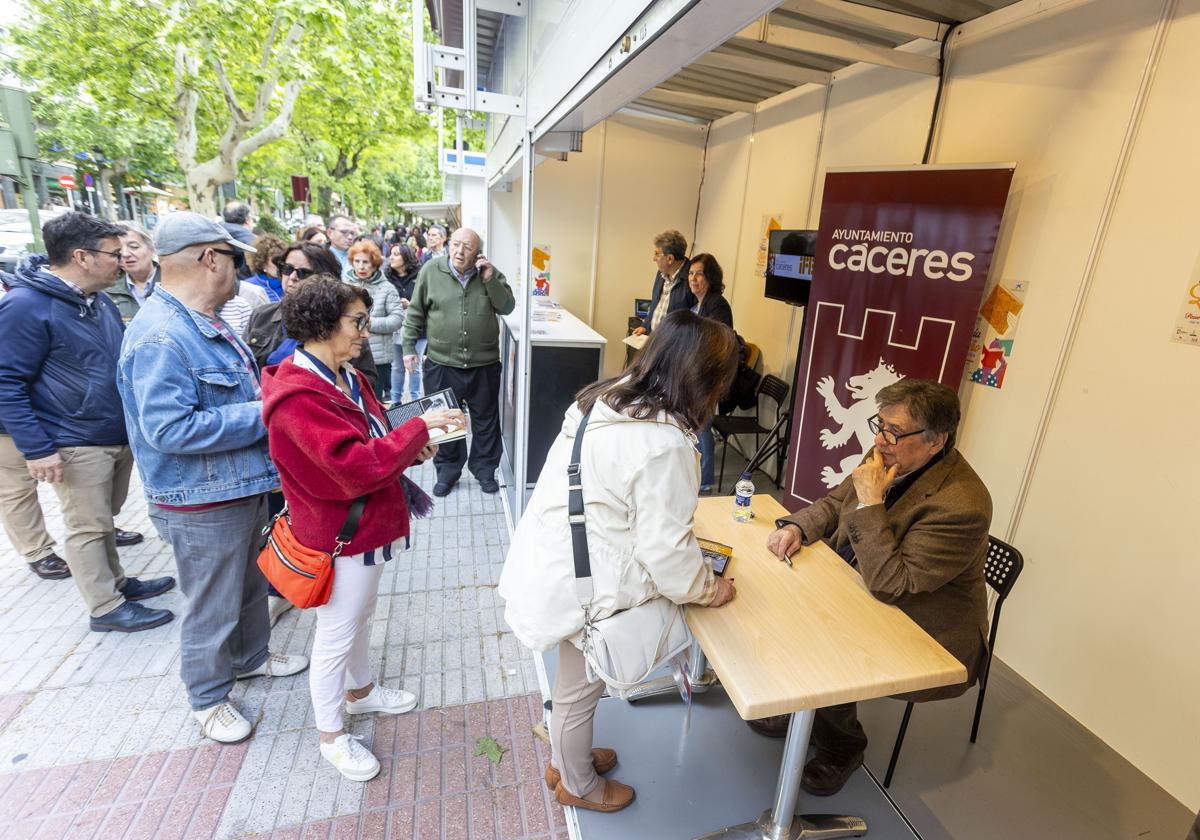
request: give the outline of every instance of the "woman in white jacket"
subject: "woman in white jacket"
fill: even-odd
[[[545,777],[559,803],[604,812],[620,810],[634,800],[633,788],[598,776],[616,765],[615,751],[592,748],[592,720],[604,683],[587,681],[584,656],[576,646],[585,616],[576,592],[571,535],[567,516],[568,488],[566,472],[580,419],[590,410],[580,461],[594,593],[591,608],[596,620],[662,595],[678,604],[721,606],[734,596],[734,586],[715,575],[703,559],[692,529],[700,484],[695,433],[706,426],[736,372],[735,333],[723,324],[681,310],[667,316],[629,370],[619,377],[596,383],[579,392],[549,453],[528,506],[516,530],[499,583],[507,622],[521,642],[540,652],[559,646],[559,667],[554,688],[551,727],[552,759]]]

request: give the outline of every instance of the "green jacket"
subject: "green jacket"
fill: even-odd
[[[117,281],[111,286],[103,290],[117,306],[123,321],[127,324],[139,311],[141,304],[127,286],[127,275],[122,272]],[[148,282],[151,293],[156,286],[160,278],[160,269],[158,263],[155,263],[153,272]]]
[[[421,268],[406,316],[401,343],[405,355],[415,355],[417,341],[424,331],[428,337],[427,356],[436,364],[458,368],[478,367],[499,361],[499,328],[497,316],[511,313],[515,307],[514,295],[503,274],[493,267],[493,278],[485,284],[476,272],[472,274],[465,288],[450,272],[448,258],[443,256],[430,260]]]

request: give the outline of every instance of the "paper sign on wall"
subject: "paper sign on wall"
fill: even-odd
[[[986,294],[972,336],[966,368],[970,373],[971,381],[987,387],[1002,388],[1013,349],[1014,337],[1029,285],[1027,281],[1017,281],[1008,284],[996,282]]]
[[[549,244],[538,246],[534,246],[531,259],[534,270],[532,296],[550,296],[550,272],[551,248]]]
[[[1200,346],[1200,278],[1193,278],[1189,282],[1171,340],[1175,342],[1193,346]]]
[[[761,278],[765,276],[768,260],[770,231],[782,229],[783,219],[783,213],[777,214],[763,214],[760,229],[762,231],[756,258],[756,276]]]

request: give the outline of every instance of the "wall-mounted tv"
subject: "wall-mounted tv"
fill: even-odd
[[[769,233],[767,265],[765,279],[765,297],[801,306],[807,306],[812,279],[816,248],[817,230],[774,230]]]

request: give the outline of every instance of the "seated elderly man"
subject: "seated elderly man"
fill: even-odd
[[[876,445],[848,479],[824,498],[790,516],[778,520],[767,545],[781,560],[804,545],[823,539],[859,572],[874,597],[898,607],[965,665],[969,677],[964,684],[904,695],[899,699],[921,701],[961,696],[977,678],[986,646],[986,597],[984,574],[992,501],[983,483],[954,445],[960,410],[956,392],[934,381],[905,379],[881,390],[876,397],[879,413],[869,421]],[[854,702],[817,710],[811,738],[817,754],[804,766],[802,788],[813,795],[833,795],[862,762],[867,738],[857,718]],[[749,722],[754,731],[777,738],[786,734],[786,715]]]

